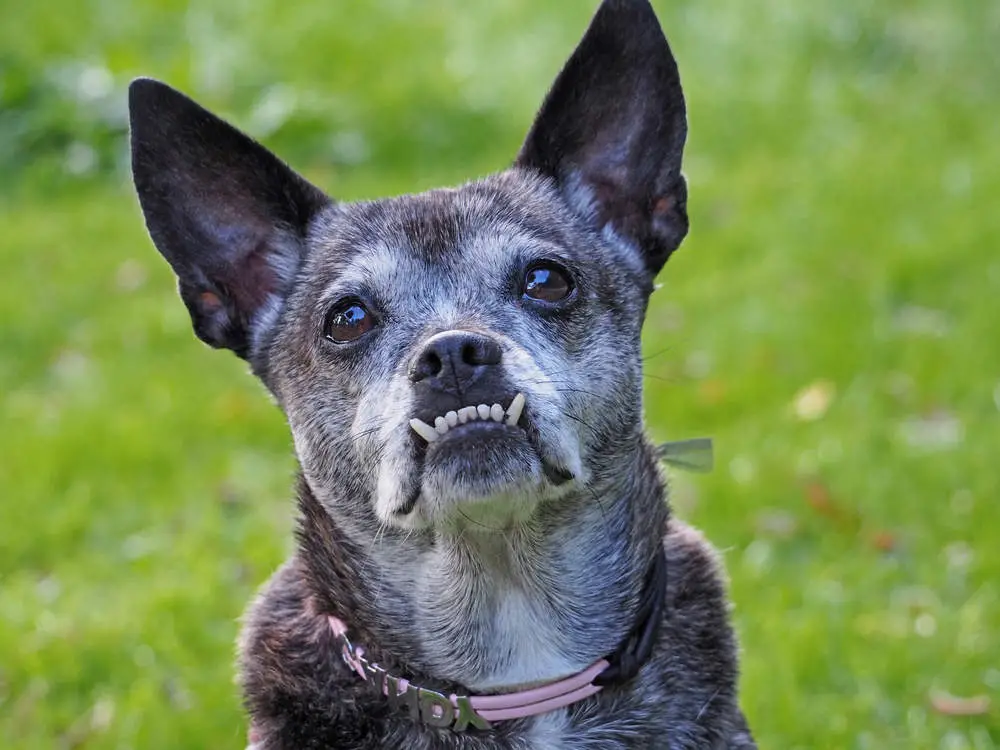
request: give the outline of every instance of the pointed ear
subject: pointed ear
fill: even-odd
[[[586,33],[550,91],[516,161],[555,179],[571,204],[601,230],[609,227],[638,249],[650,274],[655,275],[687,234],[686,184],[680,170],[687,129],[685,105],[677,65],[654,11],[647,0],[604,0]]]
[[[306,232],[310,221],[330,200],[259,144],[165,84],[149,79],[136,79],[129,87],[129,101],[133,179],[151,239],[178,276],[180,294],[190,313],[196,335],[211,346],[231,349],[247,360],[280,309],[304,253]]]

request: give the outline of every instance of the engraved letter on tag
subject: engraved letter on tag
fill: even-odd
[[[456,696],[457,712],[457,718],[453,729],[457,732],[465,731],[469,725],[481,730],[489,730],[493,726],[477,712],[472,705],[469,697],[465,696]]]
[[[449,727],[454,719],[454,707],[446,696],[433,691],[421,688],[419,692],[421,715],[423,722],[433,727]]]
[[[405,705],[409,710],[411,720],[419,722],[420,716],[418,689],[411,687],[407,681],[399,679],[395,677],[387,675],[388,693],[388,700],[391,708],[397,709]]]

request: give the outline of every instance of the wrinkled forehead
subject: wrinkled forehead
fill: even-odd
[[[581,250],[567,210],[552,190],[531,180],[509,179],[478,183],[452,190],[438,190],[416,195],[339,207],[313,235],[313,259],[320,266],[310,269],[309,278],[319,286],[314,290],[324,301],[351,294],[373,294],[390,304],[420,296],[421,291],[467,296],[504,283],[508,275],[528,261],[541,258],[570,259]]]

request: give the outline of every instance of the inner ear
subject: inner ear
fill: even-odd
[[[685,103],[676,62],[653,9],[647,0],[604,0],[585,35],[553,85],[518,156],[517,164],[539,171],[557,182],[570,204],[600,229],[608,227],[634,246],[651,274],[655,275],[688,232],[686,184],[680,170],[687,129]]]
[[[211,346],[228,348],[247,359],[275,318],[304,255],[309,224],[330,199],[259,144],[167,85],[146,78],[132,82],[129,92],[133,178],[148,230],[154,243],[178,276],[180,293],[190,313],[196,334]]]

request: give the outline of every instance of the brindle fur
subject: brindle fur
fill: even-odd
[[[694,531],[669,517],[665,485],[642,426],[640,333],[654,277],[687,233],[686,186],[680,171],[687,118],[675,61],[647,0],[605,0],[582,42],[553,87],[515,163],[503,172],[460,187],[364,203],[335,203],[256,143],[162,83],[138,79],[130,89],[134,180],[151,237],[178,275],[180,292],[200,339],[245,358],[288,418],[300,467],[298,550],[264,587],[246,614],[240,645],[240,677],[257,747],[263,750],[323,748],[532,748],[754,748],[737,702],[737,656],[719,569],[709,545]],[[565,677],[614,650],[633,625],[646,570],[661,544],[669,557],[667,604],[655,653],[634,679],[562,710],[466,734],[426,727],[395,713],[344,665],[324,616],[336,613],[371,659],[427,688],[460,692],[500,691]],[[429,454],[406,423],[469,404],[506,402],[518,391],[527,395],[523,435],[496,443],[468,439],[449,452]],[[414,381],[410,368],[435,333],[472,330],[501,346],[502,364],[429,386]],[[524,303],[517,286],[527,267],[539,260],[557,260],[573,274],[578,295],[556,310]],[[344,296],[361,297],[379,316],[380,326],[353,345],[335,345],[321,335],[327,311]]]

